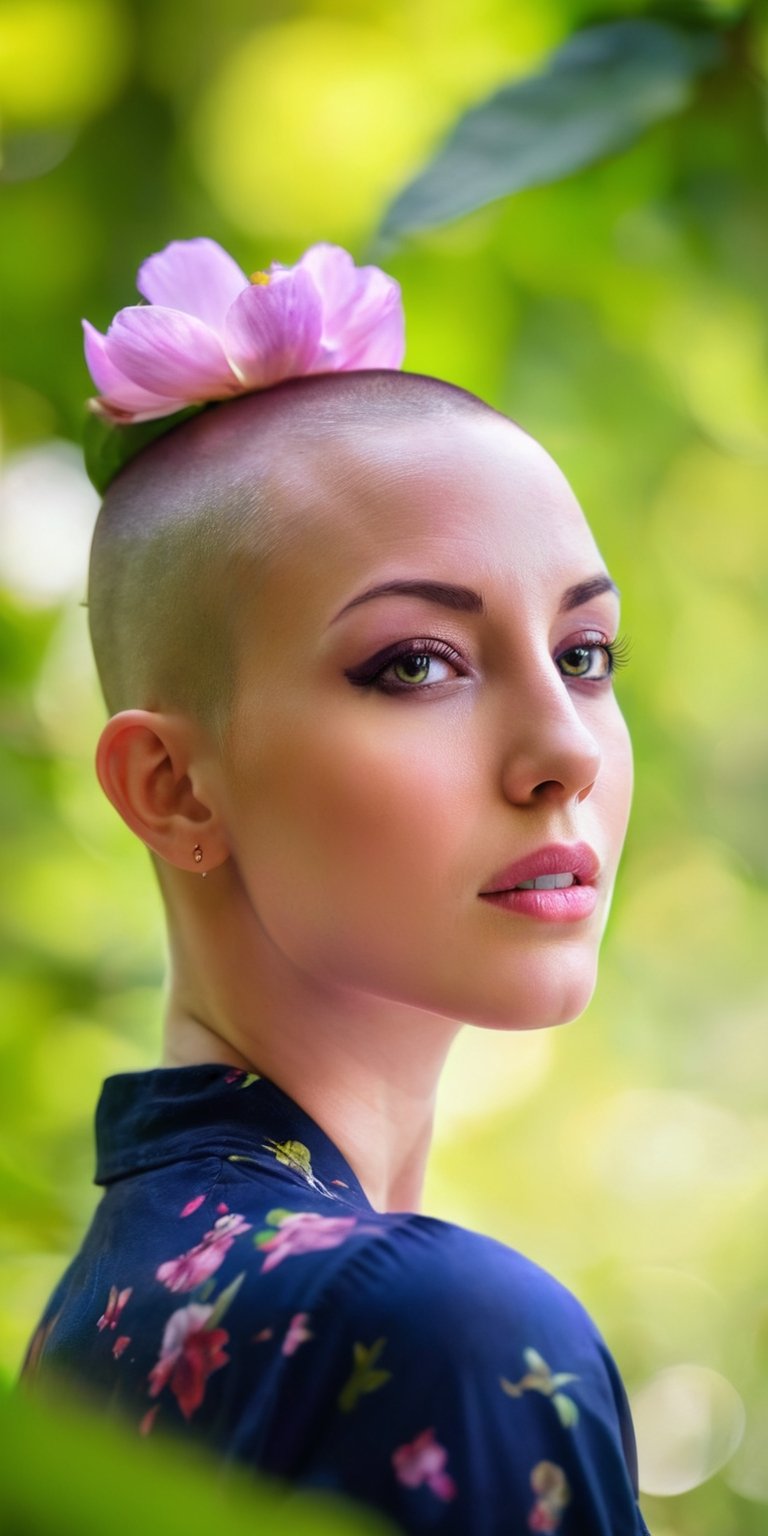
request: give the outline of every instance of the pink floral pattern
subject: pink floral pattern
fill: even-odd
[[[267,1221],[277,1217],[277,1231],[273,1233],[265,1232],[259,1233],[254,1241],[267,1256],[262,1266],[262,1273],[266,1273],[288,1258],[316,1251],[333,1248],[343,1243],[357,1224],[357,1217],[325,1217],[313,1212],[292,1213],[279,1211],[270,1213]]]
[[[193,1303],[174,1312],[166,1323],[159,1358],[149,1375],[151,1397],[157,1397],[165,1386],[169,1386],[185,1418],[189,1419],[203,1401],[207,1379],[215,1371],[226,1365],[230,1359],[222,1347],[230,1340],[226,1330],[207,1326],[213,1312],[213,1307]]]
[[[418,1434],[413,1441],[397,1448],[392,1455],[392,1462],[397,1480],[406,1487],[415,1488],[425,1485],[441,1500],[450,1501],[456,1496],[457,1488],[453,1479],[446,1471],[447,1451],[435,1438],[435,1429],[431,1426]]]
[[[195,1213],[204,1202],[206,1198],[204,1194],[200,1194],[189,1200],[182,1209],[180,1213],[180,1218],[186,1218]]]
[[[132,1294],[132,1286],[118,1291],[118,1287],[113,1285],[110,1289],[108,1300],[104,1311],[97,1321],[97,1328],[101,1331],[108,1327],[115,1331],[121,1314]]]
[[[201,1242],[177,1258],[161,1263],[156,1272],[156,1278],[174,1292],[190,1292],[205,1282],[218,1270],[237,1236],[251,1229],[251,1224],[244,1221],[242,1215],[228,1214],[220,1217],[210,1231],[206,1232]]]
[[[299,1312],[292,1317],[281,1347],[281,1353],[287,1356],[293,1355],[301,1344],[311,1339],[313,1335],[306,1325],[310,1315],[306,1312]]]
[[[159,1410],[159,1404],[156,1404],[145,1413],[140,1422],[139,1427],[139,1433],[143,1436],[147,1436],[151,1431]]]
[[[611,1362],[572,1307],[518,1256],[441,1223],[373,1212],[351,1169],[297,1108],[292,1118],[276,1085],[262,1093],[243,1071],[207,1064],[179,1076],[180,1126],[173,1126],[173,1094],[154,1073],[118,1082],[101,1125],[109,1127],[101,1162],[107,1175],[103,1218],[93,1224],[73,1279],[67,1274],[30,1344],[22,1375],[66,1369],[78,1353],[76,1375],[104,1390],[107,1411],[131,1406],[139,1435],[150,1436],[157,1422],[188,1429],[238,1459],[243,1417],[262,1441],[310,1459],[318,1480],[343,1490],[347,1473],[369,1477],[387,1510],[404,1512],[408,1529],[436,1531],[446,1524],[469,1534],[483,1520],[489,1528],[557,1536],[594,1527],[648,1534],[634,1496],[634,1472],[623,1446],[631,1446],[631,1422],[621,1411],[611,1420]],[[411,1305],[409,1282],[424,1259],[436,1316]],[[159,1174],[148,1168],[146,1140],[160,1088]],[[125,1160],[134,1158],[142,1177],[131,1180],[119,1172],[115,1128],[132,1105],[123,1135]],[[424,1350],[422,1326],[431,1340],[439,1321],[446,1370]],[[500,1451],[484,1484],[477,1482],[491,1442]],[[207,1177],[212,1152],[220,1159],[215,1183]],[[223,1104],[219,1123],[210,1109],[218,1094]],[[315,1438],[316,1412],[323,1413],[323,1434]],[[455,1297],[471,1318],[465,1330]],[[185,1093],[200,1094],[199,1115]],[[518,1309],[521,1276],[527,1304]],[[498,1300],[508,1284],[510,1306]],[[445,1255],[445,1271],[432,1268]]]
[[[528,1517],[528,1527],[531,1531],[553,1533],[559,1529],[564,1511],[571,1499],[571,1491],[565,1472],[557,1465],[548,1461],[541,1461],[533,1468],[530,1480],[536,1499]]]

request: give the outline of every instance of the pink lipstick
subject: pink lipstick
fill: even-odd
[[[483,899],[506,910],[553,922],[575,922],[588,917],[594,910],[597,900],[595,884],[599,870],[599,861],[593,849],[583,842],[571,844],[552,844],[541,848],[507,866],[490,879],[488,888],[479,893]]]

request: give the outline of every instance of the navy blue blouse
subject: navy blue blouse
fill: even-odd
[[[264,1076],[212,1064],[115,1075],[105,1081],[97,1111],[97,1183],[106,1187],[83,1244],[53,1293],[27,1352],[22,1377],[51,1369],[78,1382],[143,1435],[166,1430],[204,1441],[221,1459],[231,1459],[305,1488],[329,1489],[379,1509],[406,1532],[447,1536],[522,1536],[531,1531],[581,1536],[648,1536],[637,1502],[635,1444],[627,1400],[615,1363],[593,1322],[572,1294],[542,1269],[496,1240],[422,1214],[376,1212],[340,1150],[298,1104]]]

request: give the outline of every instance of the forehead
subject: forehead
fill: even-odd
[[[322,607],[363,579],[415,574],[445,579],[498,583],[528,589],[532,583],[559,589],[600,566],[598,549],[576,498],[557,465],[540,445],[503,416],[457,413],[453,418],[347,430],[329,440],[292,444],[290,459],[277,470],[276,512],[282,528],[265,575],[265,594],[284,602],[293,587]]]

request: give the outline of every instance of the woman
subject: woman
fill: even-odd
[[[107,1079],[97,1114],[98,1181],[106,1191],[81,1249],[50,1300],[26,1364],[85,1383],[144,1433],[176,1432],[298,1487],[331,1488],[387,1513],[403,1530],[494,1536],[536,1530],[583,1536],[641,1534],[631,1418],[615,1364],[588,1314],[556,1280],[504,1244],[419,1212],[440,1071],[459,1028],[532,1029],[573,1020],[590,1000],[633,790],[630,742],[611,682],[619,658],[617,593],[575,497],[548,454],[510,420],[452,385],[396,371],[391,290],[322,247],[235,295],[209,242],[189,242],[145,263],[142,290],[159,313],[180,261],[221,274],[219,311],[201,279],[186,289],[188,311],[232,343],[231,309],[248,307],[249,335],[282,359],[256,383],[238,354],[239,397],[199,412],[140,451],[109,486],[94,536],[88,599],[94,652],[110,716],[97,745],[97,773],[106,795],[151,853],[168,918],[169,974],[162,1067]],[[156,367],[141,374],[130,321],[91,344],[91,367],[115,419],[161,412],[119,388],[163,389],[171,411],[190,400],[169,342]],[[319,332],[304,321],[307,271],[327,310]],[[329,294],[329,270],[341,259],[350,303]]]

